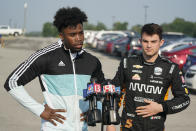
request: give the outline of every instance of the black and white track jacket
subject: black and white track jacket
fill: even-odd
[[[58,124],[58,126],[53,126],[50,122],[42,120],[42,130],[49,128],[61,130],[66,131],[76,131],[87,130],[87,126],[85,122],[80,122],[80,113],[88,111],[88,102],[83,101],[83,89],[87,88],[87,83],[90,81],[91,77],[96,77],[100,83],[104,81],[104,74],[103,74],[100,61],[95,57],[83,50],[74,54],[71,53],[70,50],[65,49],[63,45],[61,39],[58,42],[48,46],[38,51],[33,54],[25,61],[14,70],[8,78],[4,86],[7,91],[25,107],[31,111],[35,114],[39,116],[43,112],[44,108],[43,104],[38,103],[32,98],[28,94],[23,87],[25,85],[32,80],[38,76],[40,81],[42,91],[45,99],[45,103],[47,103],[51,108],[56,109],[64,109],[68,112],[60,113],[66,117],[64,124]]]

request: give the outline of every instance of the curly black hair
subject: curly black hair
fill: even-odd
[[[63,31],[61,30],[69,26],[75,26],[80,23],[82,24],[84,24],[82,23],[87,21],[87,17],[85,13],[78,8],[76,7],[71,7],[73,8],[68,7],[66,8],[61,8],[57,11],[55,17],[54,15],[54,20],[53,25],[57,28],[59,32]]]

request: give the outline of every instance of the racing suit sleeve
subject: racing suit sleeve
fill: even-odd
[[[115,76],[112,80],[111,83],[115,85],[116,86],[122,86],[120,87],[124,86],[125,82],[125,78],[124,69],[126,68],[127,64],[127,59],[125,58],[123,59],[122,59],[119,66]]]
[[[97,66],[91,77],[93,78],[97,78],[97,82],[100,83],[104,82],[105,80],[104,75],[102,70],[102,66],[99,60],[97,58]]]
[[[38,116],[40,116],[40,115],[44,110],[45,109],[43,105],[37,102],[28,94],[24,88],[25,83],[26,84],[35,78],[35,77],[40,75],[45,70],[44,65],[46,61],[46,59],[41,57],[38,57],[40,53],[39,51],[32,55],[24,62],[15,69],[9,76],[6,81],[4,85],[4,87],[13,98],[14,98],[23,106]]]
[[[172,73],[171,88],[172,93],[174,97],[173,99],[164,101],[162,104],[163,108],[163,112],[167,114],[171,114],[179,112],[185,109],[189,106],[190,102],[190,99],[188,95],[188,91],[184,82],[184,79],[182,73],[178,67],[178,65],[175,65],[174,70]],[[174,66],[173,64],[172,66]]]

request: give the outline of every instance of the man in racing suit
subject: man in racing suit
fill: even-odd
[[[4,86],[7,91],[21,104],[26,108],[38,116],[42,117],[42,121],[41,130],[44,131],[87,131],[87,124],[83,121],[79,121],[83,118],[80,117],[81,113],[88,111],[88,102],[83,101],[83,89],[87,89],[87,84],[92,77],[96,77],[98,82],[100,83],[104,81],[104,75],[102,71],[101,64],[97,58],[88,53],[82,49],[84,38],[83,26],[83,22],[87,21],[87,15],[79,9],[75,7],[71,8],[62,8],[58,10],[54,18],[54,24],[58,29],[61,40],[40,50],[36,52],[20,65],[11,73],[6,82]],[[42,91],[44,96],[44,105],[37,102],[31,97],[28,94],[24,88],[26,84],[35,78],[35,77],[39,77],[40,82]]]
[[[163,131],[165,127],[164,128],[164,123],[166,119],[166,115],[176,113],[181,111],[188,107],[190,101],[182,73],[179,69],[177,64],[171,62],[165,58],[159,57],[158,53],[160,46],[165,42],[162,39],[162,30],[160,26],[152,23],[144,25],[141,32],[141,40],[143,51],[142,55],[135,56],[131,56],[127,58],[122,59],[120,65],[116,74],[112,82],[114,84],[117,86],[121,85],[125,85],[126,89],[125,98],[125,103],[123,108],[121,124],[121,131]],[[171,90],[174,97],[170,100],[167,99],[169,87],[171,87]]]

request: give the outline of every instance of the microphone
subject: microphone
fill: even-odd
[[[105,96],[106,100],[104,100],[108,103],[107,106],[104,107],[105,110],[104,111],[105,114],[102,116],[106,119],[104,120],[103,120],[105,125],[115,124],[115,125],[119,124],[120,121],[119,120],[118,108],[117,97],[120,93],[120,87],[116,87],[113,85],[109,83],[108,84],[108,85],[103,86],[103,92]]]
[[[101,95],[101,84],[97,84],[95,80],[91,82],[93,82],[93,90],[94,88],[93,92],[92,97],[93,95],[93,101],[92,99],[93,105],[93,110],[94,118],[94,122],[99,123],[100,123],[102,118],[101,117],[101,110],[97,108],[97,101],[99,98],[100,93]]]
[[[87,89],[83,89],[83,97],[85,101],[89,100],[90,96],[93,92],[93,84],[89,83],[87,85]]]
[[[110,123],[116,125],[118,125],[120,123],[118,109],[118,101],[120,97],[121,92],[120,87],[115,87],[115,91],[112,95],[111,101],[112,101],[111,105],[110,116]]]
[[[89,110],[87,112],[87,124],[90,126],[96,126],[96,122],[97,123],[101,122],[101,113],[100,109],[97,109],[97,105],[98,95],[102,94],[101,93],[101,85],[96,83],[96,78],[92,78],[90,83],[87,84],[87,89],[84,89],[83,92],[83,97],[87,100],[89,100]]]
[[[101,85],[99,84],[94,83],[93,86],[94,91],[93,92],[93,99],[94,105],[94,109],[97,109],[97,98],[98,100],[100,96],[99,96],[101,93]]]
[[[93,99],[92,95],[94,90],[93,88],[93,84],[92,83],[88,83],[87,85],[87,89],[84,89],[83,92],[83,96],[85,99],[86,102],[88,99],[89,103],[89,108],[86,114],[86,120],[88,125],[91,126],[96,126],[96,123],[94,121],[95,117],[94,119],[93,110],[94,110],[93,107]]]
[[[114,110],[117,111],[118,109],[118,103],[121,95],[121,91],[120,87],[115,87],[114,100]]]
[[[109,125],[114,124],[116,125],[120,123],[120,117],[118,111],[118,102],[121,94],[121,90],[120,87],[116,87],[108,82],[108,84],[107,85],[103,85],[103,89],[100,84],[96,83],[96,79],[91,79],[91,82],[87,84],[87,89],[83,89],[83,96],[87,102],[88,99],[89,103],[89,109],[85,114],[86,119],[89,126],[96,126],[96,123],[102,122],[105,125]],[[103,98],[102,109],[102,115],[100,109],[98,109],[97,102],[102,98]]]
[[[115,91],[115,86],[113,85],[107,85],[103,86],[103,93],[106,94],[114,93]]]
[[[94,90],[93,88],[94,88],[92,83],[88,83],[87,86],[87,95],[89,96],[93,94]]]

